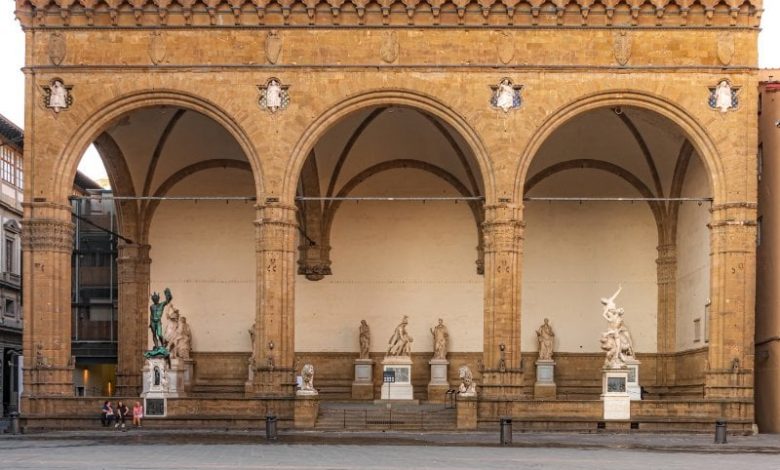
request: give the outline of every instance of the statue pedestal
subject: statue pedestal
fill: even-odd
[[[190,359],[172,359],[169,374],[169,386],[170,390],[178,394],[178,396],[186,396],[190,393],[192,389],[194,365],[195,361]]]
[[[444,403],[446,393],[450,388],[448,381],[448,369],[449,361],[445,359],[432,359],[429,361],[430,369],[430,381],[427,388],[428,394],[428,401],[432,403]]]
[[[411,381],[411,375],[412,361],[409,356],[398,356],[396,357],[387,357],[382,361],[383,369],[383,374],[391,371],[395,373],[395,382],[389,383],[383,381],[381,389],[381,400],[414,400],[413,388]]]
[[[478,401],[476,395],[461,395],[458,396],[456,404],[456,425],[458,430],[476,430],[478,421]]]
[[[554,400],[556,398],[557,388],[554,378],[554,373],[555,361],[551,360],[538,360],[536,363],[536,381],[534,385],[534,398],[542,400],[546,399],[550,399]]]
[[[167,416],[167,398],[174,398],[179,396],[178,388],[176,383],[178,379],[178,374],[173,373],[169,367],[167,358],[163,357],[155,357],[151,358],[147,358],[142,372],[143,380],[143,391],[140,396],[144,399],[144,416],[149,418],[162,417]]]
[[[637,401],[642,399],[641,394],[641,387],[639,384],[639,369],[640,361],[635,359],[625,360],[628,370],[627,391],[632,401]]]
[[[365,400],[372,400],[374,395],[373,376],[373,369],[374,361],[370,359],[356,359],[354,362],[354,381],[352,384],[352,391],[351,395],[352,399]]]
[[[296,397],[294,407],[294,427],[298,429],[314,429],[318,417],[319,407],[319,398],[316,391],[312,394],[298,394],[299,390]]]
[[[630,420],[630,398],[627,387],[629,372],[629,368],[616,369],[604,368],[603,373],[601,398],[603,402],[604,420]]]

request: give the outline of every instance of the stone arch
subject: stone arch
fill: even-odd
[[[60,158],[54,168],[54,185],[55,197],[59,200],[66,199],[72,187],[72,180],[81,157],[87,149],[107,127],[126,114],[139,109],[155,106],[174,106],[198,112],[212,119],[226,130],[238,143],[247,159],[252,170],[257,197],[261,197],[263,179],[260,159],[252,142],[238,121],[220,106],[201,97],[180,91],[162,89],[151,91],[147,90],[126,94],[111,102],[98,107],[99,110],[87,118],[81,126],[73,133],[73,137],[67,143]]]
[[[595,109],[611,107],[630,106],[654,112],[666,118],[679,127],[690,141],[706,167],[715,204],[726,201],[726,176],[716,146],[702,124],[686,110],[658,96],[638,91],[624,91],[610,90],[583,96],[568,103],[556,110],[540,125],[523,150],[515,173],[514,186],[514,197],[518,200],[524,196],[523,189],[530,165],[542,146],[555,131],[568,122],[577,117]]]
[[[302,134],[292,151],[292,157],[285,170],[281,196],[284,201],[294,201],[299,178],[305,161],[316,144],[333,126],[345,117],[357,111],[375,106],[385,106],[390,105],[403,106],[435,116],[450,125],[462,137],[473,154],[480,171],[484,186],[485,199],[488,204],[495,202],[495,178],[487,150],[478,134],[462,115],[435,98],[416,91],[400,89],[388,89],[367,91],[347,98],[331,106],[311,123]]]

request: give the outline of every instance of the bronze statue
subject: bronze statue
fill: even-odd
[[[167,287],[164,291],[165,301],[160,302],[160,297],[158,293],[154,292],[151,297],[152,303],[150,307],[150,322],[149,326],[152,333],[152,339],[155,347],[150,351],[145,352],[144,356],[148,358],[157,356],[168,357],[169,353],[165,345],[165,339],[163,334],[162,319],[165,308],[172,300],[171,290]]]

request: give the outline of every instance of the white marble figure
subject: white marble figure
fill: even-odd
[[[467,397],[472,396],[476,396],[476,385],[473,380],[473,375],[469,367],[465,365],[459,368],[459,377],[461,381],[459,388],[459,392],[460,396]]]
[[[624,368],[626,359],[634,359],[633,341],[630,333],[623,319],[624,309],[616,307],[615,300],[623,288],[620,285],[618,289],[611,298],[602,298],[601,302],[604,306],[602,315],[608,322],[608,330],[602,334],[601,341],[601,348],[606,352],[606,356],[604,366],[610,368]]]
[[[52,82],[50,89],[50,94],[48,107],[53,109],[57,113],[61,110],[68,108],[68,91],[64,85],[59,79]]]
[[[722,80],[717,86],[714,92],[715,96],[715,108],[719,109],[723,113],[728,112],[733,106],[732,86],[726,80]]]
[[[544,322],[536,332],[539,345],[539,360],[552,360],[552,357],[554,345],[554,333],[549,323],[549,319],[545,318]]]
[[[178,328],[180,315],[179,310],[174,307],[173,303],[168,303],[165,308],[165,317],[167,320],[163,336],[167,347],[170,349],[169,344],[170,346],[175,338]]]
[[[386,356],[387,357],[409,356],[411,351],[411,343],[413,342],[413,338],[407,333],[406,328],[408,324],[408,316],[404,316],[401,322],[395,329],[389,341]]]
[[[369,359],[370,339],[370,329],[365,320],[361,320],[361,323],[359,329],[359,333],[360,359]]]
[[[505,78],[499,84],[496,90],[496,99],[495,97],[496,106],[505,112],[514,107],[514,102],[515,90],[512,86],[509,80]]]
[[[431,329],[431,332],[433,336],[433,344],[434,350],[433,359],[446,359],[448,342],[449,336],[447,328],[443,323],[442,319],[438,319],[438,325]]]
[[[180,359],[189,360],[191,355],[192,341],[192,335],[191,330],[185,316],[180,316],[179,325],[176,335],[176,341],[174,345],[175,357]]]
[[[268,84],[266,88],[266,92],[265,96],[266,102],[266,107],[273,112],[277,110],[282,107],[282,88],[277,80],[271,80]]]
[[[316,392],[316,391],[313,385],[314,373],[314,368],[312,364],[305,364],[302,369],[302,380],[301,391],[304,392]]]

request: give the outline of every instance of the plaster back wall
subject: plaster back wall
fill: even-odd
[[[677,239],[677,257],[678,255],[676,298],[677,329],[676,340],[677,350],[681,351],[704,346],[706,314],[705,305],[710,295],[710,234],[707,225],[710,221],[710,203],[700,205],[694,202],[682,203],[679,212]],[[682,192],[682,197],[710,197],[709,181],[704,167],[699,158],[694,155],[691,159]],[[695,341],[694,320],[700,319],[700,341]]]
[[[331,255],[333,274],[315,283],[297,275],[295,311],[296,332],[295,347],[297,352],[358,352],[358,328],[361,319],[365,319],[371,328],[371,351],[384,352],[391,333],[404,315],[410,316],[408,330],[413,339],[412,352],[433,351],[430,329],[442,317],[450,332],[450,351],[469,352],[482,351],[483,318],[483,277],[475,273],[477,230],[471,211],[466,203],[440,202],[362,202],[345,202],[336,213],[331,238]],[[379,174],[363,182],[352,195],[373,196],[455,196],[455,192],[448,184],[425,172],[409,169],[398,169]]]
[[[526,224],[523,255],[522,316],[522,347],[524,351],[537,351],[538,347],[535,331],[548,317],[556,335],[554,350],[564,352],[600,352],[599,339],[607,324],[602,317],[600,297],[610,297],[621,283],[624,289],[615,303],[625,309],[625,320],[632,334],[637,352],[652,353],[657,351],[657,284],[656,263],[657,229],[651,212],[646,203],[586,202],[527,202],[524,214]],[[575,170],[558,174],[543,181],[530,192],[528,196],[633,196],[636,190],[615,176],[592,170]]]
[[[161,293],[165,287],[170,287],[174,298],[173,303],[188,320],[193,334],[193,350],[201,352],[228,352],[249,351],[251,347],[248,332],[255,318],[255,208],[253,203],[214,201],[163,201],[158,208],[150,226],[151,289]],[[207,195],[252,196],[255,192],[251,172],[232,169],[213,169],[189,176],[174,187],[169,195]]]

